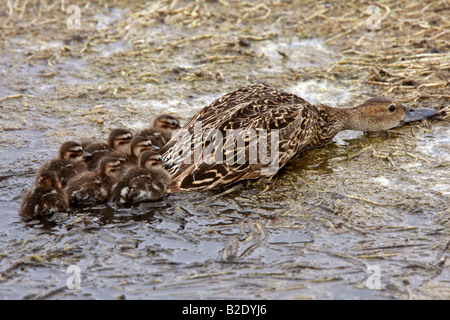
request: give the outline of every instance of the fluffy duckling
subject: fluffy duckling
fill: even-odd
[[[131,131],[127,129],[119,128],[121,129],[116,129],[112,130],[108,138],[108,145],[118,152],[123,155],[127,155],[129,148],[133,135]]]
[[[86,164],[83,160],[83,148],[81,144],[77,142],[73,141],[67,141],[62,144],[59,150],[58,158],[49,161],[42,165],[37,174],[40,176],[45,172],[51,171],[55,172],[61,183],[64,188],[70,179],[75,176],[87,170],[88,168]]]
[[[170,176],[167,171],[163,168],[163,164],[161,156],[158,152],[149,150],[142,153],[139,159],[139,168],[132,169],[127,172],[114,187],[111,193],[111,202],[122,204],[127,204],[145,201],[154,201],[162,198],[170,184]]]
[[[141,136],[150,139],[153,145],[159,148],[163,148],[168,141],[164,137],[159,131],[155,129],[147,128],[148,129],[144,129],[139,132],[138,132],[137,136]]]
[[[117,156],[121,155],[124,156],[128,156],[129,146],[133,136],[130,130],[121,128],[112,130],[109,135],[107,143],[97,142],[84,142],[84,150],[86,154],[85,161],[87,163],[89,170],[97,170],[100,160],[107,155]]]
[[[166,144],[171,138],[173,133],[180,128],[180,124],[179,120],[172,116],[167,114],[162,114],[155,117],[152,121],[150,128],[142,131],[138,134],[146,136],[152,133],[152,129],[156,131],[156,132],[160,132]],[[144,132],[148,130],[151,131]]]
[[[54,171],[42,171],[38,177],[35,186],[24,195],[19,212],[19,216],[27,218],[36,218],[45,216],[59,211],[63,211],[67,209],[69,205],[67,196],[63,190],[59,179],[57,175]]]
[[[70,203],[76,204],[77,203],[88,203],[105,202],[108,200],[112,186],[116,183],[120,176],[122,161],[115,157],[106,156],[100,160],[98,172],[88,171],[78,177],[76,177],[69,181],[67,188],[65,190],[69,198]]]
[[[152,150],[156,151],[160,149],[159,147],[153,145],[152,141],[149,139],[145,137],[139,136],[135,136],[132,140],[129,147],[129,151],[127,157],[127,162],[131,163],[136,164],[142,152],[146,151],[147,150]]]

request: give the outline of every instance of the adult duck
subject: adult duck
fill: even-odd
[[[201,110],[180,129],[160,152],[171,167],[172,179],[169,192],[175,192],[210,189],[225,186],[241,180],[258,178],[264,176],[272,176],[296,154],[302,150],[328,143],[339,132],[345,130],[356,130],[368,132],[384,131],[400,125],[406,122],[419,120],[435,115],[437,110],[427,108],[413,109],[392,99],[384,97],[372,98],[353,108],[335,108],[324,105],[313,105],[295,94],[280,91],[264,84],[254,84],[234,91],[223,96]],[[257,147],[264,150],[264,134],[266,138],[265,148],[272,154],[265,156],[259,152],[255,157]],[[228,139],[227,133],[234,131],[234,139]],[[245,143],[238,143],[239,138]]]

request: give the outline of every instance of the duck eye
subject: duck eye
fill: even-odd
[[[396,107],[395,105],[390,105],[389,108],[390,113],[391,112],[395,111]]]

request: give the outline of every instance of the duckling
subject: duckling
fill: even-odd
[[[119,156],[120,155],[127,156],[128,154],[129,146],[132,139],[132,134],[130,130],[121,128],[112,130],[108,137],[108,143],[84,141],[84,150],[86,154],[85,161],[87,163],[89,170],[96,170],[100,161],[104,156],[109,155]]]
[[[88,171],[81,175],[70,180],[65,190],[69,198],[70,203],[74,204],[81,203],[88,203],[105,202],[108,200],[112,186],[119,180],[122,162],[118,158],[106,156],[101,159],[99,165],[98,172]]]
[[[372,98],[354,108],[334,108],[324,105],[313,105],[296,95],[280,91],[263,84],[254,84],[231,92],[213,102],[198,112],[180,131],[183,135],[174,136],[160,152],[164,160],[169,162],[171,166],[172,181],[169,192],[178,192],[192,190],[203,190],[224,187],[241,180],[272,176],[295,155],[305,149],[329,143],[337,133],[344,130],[357,130],[369,132],[384,131],[410,121],[420,120],[437,114],[436,110],[428,108],[413,109],[392,99],[381,97]],[[256,132],[266,133],[266,152],[270,148],[270,156],[263,156],[261,161],[261,151],[255,152],[255,139],[247,138],[253,134],[256,138]],[[235,139],[228,140],[227,133],[230,129],[234,130],[238,138],[247,143],[239,145]],[[208,132],[222,133],[215,135],[216,142],[216,149],[211,149],[211,140]],[[193,152],[189,149],[192,144],[200,146]],[[259,161],[249,161],[252,153],[252,160],[259,159]],[[203,153],[211,157],[202,158]],[[214,155],[210,152],[214,150]]]
[[[147,201],[154,201],[162,198],[164,195],[170,183],[170,176],[164,168],[161,156],[158,152],[150,150],[142,153],[139,159],[139,168],[132,169],[126,173],[114,187],[111,193],[111,201],[115,203],[126,204]]]
[[[129,145],[132,139],[133,135],[131,131],[127,129],[119,128],[121,129],[116,129],[112,130],[108,138],[108,145],[121,154],[125,156],[128,154],[129,149]]]
[[[138,134],[144,136],[151,135],[153,130],[160,132],[164,139],[165,143],[171,139],[172,135],[176,130],[180,129],[180,124],[179,120],[172,116],[167,114],[162,114],[155,117],[152,121],[150,127],[147,132],[143,130]]]
[[[36,183],[33,189],[31,189],[24,195],[18,215],[27,218],[39,218],[60,211],[65,211],[69,205],[67,196],[63,190],[59,179],[57,175],[54,171],[42,171],[37,178]]]
[[[160,149],[159,147],[153,145],[151,140],[145,137],[139,136],[135,136],[132,140],[129,147],[129,151],[127,157],[127,162],[130,163],[136,164],[138,160],[141,153],[147,150],[154,150],[156,151]]]
[[[77,142],[73,141],[67,141],[62,144],[59,150],[58,158],[50,160],[41,166],[38,172],[39,177],[45,172],[52,171],[58,176],[63,187],[65,187],[70,179],[75,176],[87,170],[88,168],[86,164],[83,160],[83,149],[81,144]]]
[[[142,130],[138,132],[136,136],[141,136],[150,139],[153,145],[159,148],[163,148],[168,141],[164,137],[161,133],[161,132],[155,129],[148,128]]]

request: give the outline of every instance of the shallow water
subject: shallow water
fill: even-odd
[[[434,266],[442,255],[441,247],[448,239],[445,222],[448,217],[448,166],[444,163],[448,142],[447,129],[437,124],[410,152],[428,158],[430,165],[419,160],[399,161],[397,170],[391,171],[385,160],[374,161],[363,154],[358,158],[346,159],[349,154],[363,150],[362,145],[381,145],[396,138],[368,138],[360,133],[343,133],[337,137],[338,143],[310,151],[304,158],[297,158],[277,175],[277,179],[266,191],[264,183],[251,183],[228,195],[218,196],[212,192],[171,195],[159,202],[143,204],[129,208],[117,208],[101,205],[94,208],[82,208],[58,215],[48,222],[23,222],[18,219],[17,212],[23,191],[33,185],[34,173],[44,159],[56,155],[57,145],[40,144],[44,132],[29,130],[6,131],[5,140],[15,140],[20,131],[21,147],[2,146],[1,162],[0,203],[3,217],[0,226],[2,273],[0,294],[4,299],[27,298],[149,298],[154,299],[253,298],[262,299],[327,298],[362,299],[402,297],[402,287],[407,280],[410,287],[449,280],[448,269],[438,271]],[[69,290],[66,285],[69,275],[65,271],[70,264],[81,268],[81,289]],[[381,269],[381,289],[367,289],[368,269],[373,264]],[[345,193],[384,205],[375,205],[356,198],[348,198]],[[395,192],[406,193],[408,198],[398,202]]]
[[[96,60],[69,58],[60,61],[53,69],[42,60],[32,64],[2,62],[1,98],[22,92],[24,97],[1,101],[0,177],[0,298],[7,299],[142,299],[366,299],[449,298],[450,273],[448,268],[449,220],[449,122],[434,120],[429,122],[429,129],[423,124],[409,125],[386,134],[366,135],[360,132],[342,132],[330,145],[307,151],[295,158],[270,181],[253,181],[235,186],[231,193],[207,192],[169,195],[161,201],[123,208],[106,205],[73,209],[68,213],[59,213],[47,221],[20,221],[17,213],[23,193],[34,184],[35,172],[45,160],[55,156],[60,143],[65,140],[91,136],[105,138],[110,129],[117,126],[142,127],[155,114],[168,111],[185,121],[201,108],[231,89],[220,84],[211,91],[170,81],[172,74],[161,84],[145,84],[145,94],[119,95],[140,86],[128,83],[116,85],[114,71],[98,72]],[[253,46],[268,58],[265,67],[253,69],[254,75],[275,76],[284,70],[315,64],[331,65],[337,54],[318,39],[302,40],[295,37],[261,41]],[[292,81],[282,89],[298,94],[313,103],[319,102],[342,107],[351,106],[362,100],[346,83],[328,80]],[[130,49],[131,44],[118,41],[99,47],[105,60]],[[196,58],[182,52],[172,60],[178,68],[196,66]],[[98,26],[103,28],[120,20],[121,10],[98,16]],[[71,264],[80,267],[80,289],[69,289],[71,274],[65,273]],[[8,54],[13,58],[29,40],[12,39]],[[145,34],[159,38],[175,28],[165,26]],[[318,53],[314,59],[300,61],[314,47]],[[57,74],[48,78],[41,75],[55,70]],[[104,90],[115,93],[114,97],[102,95]],[[53,41],[49,46],[61,44]]]

